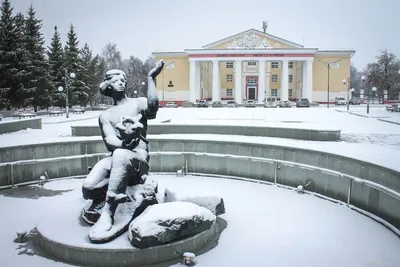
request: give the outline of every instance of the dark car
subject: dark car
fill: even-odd
[[[358,98],[352,97],[354,98],[352,98],[349,100],[349,104],[354,105],[360,105],[360,99]]]
[[[219,107],[223,107],[223,105],[221,101],[215,101],[212,103],[212,107],[214,108]]]
[[[246,100],[245,103],[245,107],[250,107],[255,108],[256,107],[256,103],[255,100]]]
[[[281,101],[279,104],[279,107],[284,108],[291,108],[291,102],[287,100],[283,100],[285,101]]]
[[[297,107],[309,107],[310,105],[309,106],[309,102],[308,98],[301,98],[297,101],[296,106]]]
[[[201,107],[207,108],[208,106],[208,102],[205,100],[200,100],[197,105],[198,108],[203,108]]]
[[[229,108],[236,108],[237,107],[237,103],[235,101],[231,100],[232,101],[228,101],[226,106]]]

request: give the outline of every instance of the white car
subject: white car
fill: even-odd
[[[268,97],[265,102],[264,105],[264,107],[268,108],[273,107],[271,108],[276,108],[278,106],[278,102],[276,98],[277,97]]]
[[[167,102],[165,106],[165,108],[178,108],[178,105],[174,102]]]
[[[345,98],[343,97],[335,97],[335,105],[346,105],[347,103]]]

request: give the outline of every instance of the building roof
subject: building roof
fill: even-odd
[[[288,40],[260,31],[253,28],[236,34],[217,41],[206,45],[201,48],[206,49],[208,49],[213,47],[224,43],[229,41],[229,40],[237,38],[245,34],[248,34],[252,32],[259,34],[265,37],[288,45],[297,48],[303,48],[303,46],[297,43],[292,42]]]

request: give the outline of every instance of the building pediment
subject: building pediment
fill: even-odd
[[[207,45],[203,46],[203,49],[261,49],[284,48],[301,48],[304,46],[263,32],[253,29],[248,30],[220,40]]]

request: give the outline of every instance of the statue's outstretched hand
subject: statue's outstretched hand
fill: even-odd
[[[148,74],[149,78],[150,76],[154,79],[153,80],[159,75],[162,70],[164,66],[164,62],[163,60],[159,60],[161,61],[157,62],[156,67],[151,70],[150,71]]]

